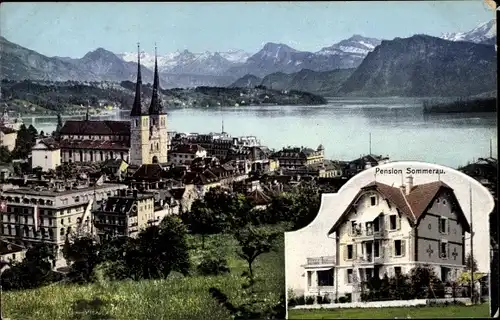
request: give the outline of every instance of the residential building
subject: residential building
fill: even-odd
[[[2,126],[0,124],[0,146],[2,146],[6,147],[9,151],[13,151],[14,150],[17,138],[17,131],[14,129],[10,127]]]
[[[465,233],[470,231],[468,222],[452,188],[443,182],[437,181],[419,185],[413,185],[413,177],[408,176],[406,184],[399,188],[377,182],[373,182],[363,187],[331,229],[329,235],[335,233],[337,246],[336,267],[338,285],[343,288],[344,293],[354,293],[356,289],[356,280],[365,281],[374,276],[381,277],[385,274],[392,276],[399,273],[407,273],[414,267],[428,264],[432,266],[443,282],[454,280],[458,277],[465,266]]]
[[[344,175],[349,178],[359,173],[364,170],[380,165],[384,164],[389,162],[389,157],[387,156],[368,154],[370,155],[361,156],[357,159],[350,161],[345,168]]]
[[[23,121],[19,114],[16,118],[14,118],[9,116],[9,114],[8,107],[5,107],[2,112],[0,116],[0,127],[4,127],[12,129],[16,131],[19,131],[20,127],[23,125]]]
[[[52,245],[55,250],[58,264],[64,263],[62,251],[67,234],[73,233],[81,224],[90,224],[91,220],[89,213],[94,202],[98,203],[104,199],[115,194],[121,189],[127,188],[127,185],[106,183],[91,185],[87,183],[80,184],[69,181],[53,181],[47,186],[29,186],[13,188],[1,192],[0,197],[2,204],[2,216],[0,226],[0,235],[6,240],[15,244],[28,248],[36,243],[44,242]]]
[[[498,162],[496,158],[488,157],[490,158],[480,158],[476,161],[460,168],[458,170],[474,178],[489,190],[493,195],[496,199],[497,193],[497,180]]]
[[[101,172],[109,175],[115,177],[120,177],[125,175],[129,166],[128,163],[121,159],[110,159],[106,161],[105,161],[102,166],[101,168]]]
[[[299,147],[286,147],[270,156],[279,161],[279,167],[285,170],[293,170],[302,168],[306,166],[318,163],[322,163],[324,160],[324,149],[321,144],[316,150],[309,148]]]
[[[469,219],[473,216],[474,255],[479,271],[486,273],[490,266],[490,247],[483,244],[490,242],[488,215],[495,209],[495,202],[490,192],[477,181],[456,170],[438,165],[419,162],[402,162],[396,161],[367,169],[343,183],[336,193],[323,194],[318,215],[309,225],[296,231],[285,233],[285,260],[286,290],[297,295],[329,294],[332,298],[350,295],[354,301],[361,299],[358,283],[372,276],[393,276],[399,273],[408,273],[414,266],[429,265],[444,282],[453,280],[465,266],[465,258],[471,246]],[[412,173],[412,177],[404,176],[409,169]]]
[[[31,160],[33,169],[38,167],[42,168],[42,172],[47,172],[50,170],[54,170],[61,165],[61,150],[57,142],[51,139],[41,139],[36,142],[32,149]]]
[[[22,246],[3,240],[0,240],[0,261],[11,262],[21,262],[25,257],[25,255],[27,251],[27,249]]]
[[[250,204],[256,209],[264,210],[268,207],[272,200],[272,198],[268,195],[258,186],[257,186],[252,190],[246,194],[247,198]]]
[[[178,133],[173,136],[171,141],[172,149],[175,145],[182,144],[197,144],[204,148],[207,152],[207,156],[212,157],[216,157],[222,160],[226,159],[231,149],[242,147],[256,147],[260,146],[260,141],[254,136],[246,136],[234,137],[223,131],[220,133],[198,134],[199,133]]]
[[[175,145],[169,153],[169,157],[172,164],[177,165],[190,165],[192,161],[196,158],[203,158],[207,157],[207,152],[204,148],[199,145],[195,144],[179,144]]]
[[[282,175],[303,176],[310,176],[320,178],[338,178],[342,177],[343,172],[341,166],[337,163],[333,161],[329,160],[323,160],[322,162],[318,162],[307,165],[300,167],[296,167],[293,169],[286,169],[282,170]]]
[[[93,213],[94,217],[94,224],[100,237],[108,237],[121,236],[136,237],[140,231],[150,226],[159,225],[163,218],[168,215],[178,214],[178,206],[171,196],[165,197],[158,197],[154,192],[145,192],[141,193],[137,190],[128,190],[122,189],[117,196],[108,197]]]

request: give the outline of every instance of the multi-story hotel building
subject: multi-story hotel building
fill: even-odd
[[[119,189],[126,189],[127,185],[106,183],[92,186],[87,184],[72,186],[64,181],[54,183],[48,187],[37,186],[33,187],[18,187],[1,192],[0,199],[1,220],[0,225],[0,235],[7,241],[28,248],[34,244],[44,242],[52,245],[56,253],[57,263],[64,263],[62,250],[66,239],[66,235],[74,231],[82,224],[91,225],[91,217],[88,213],[94,201],[99,202],[118,193]]]

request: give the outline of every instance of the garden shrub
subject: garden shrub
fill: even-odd
[[[204,276],[217,275],[225,274],[230,272],[226,259],[219,257],[205,257],[200,263],[197,268],[199,273]]]

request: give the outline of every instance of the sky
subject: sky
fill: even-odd
[[[13,42],[48,56],[80,58],[88,52],[101,47],[116,53],[136,51],[137,42],[141,42],[141,50],[153,52],[156,41],[159,55],[186,49],[192,52],[242,50],[255,54],[267,42],[283,43],[299,50],[314,52],[356,34],[383,39],[423,34],[438,36],[445,32],[465,32],[495,17],[495,13],[481,0],[463,1],[445,1],[335,2],[221,2],[203,3],[199,2],[135,3],[131,2],[83,3],[47,2],[39,3],[19,2],[15,3],[3,2],[0,6],[0,35]]]

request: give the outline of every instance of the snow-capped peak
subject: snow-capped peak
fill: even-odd
[[[354,35],[348,39],[343,40],[329,47],[325,47],[318,51],[317,54],[324,55],[337,55],[352,54],[356,55],[365,56],[381,43],[381,40],[373,38],[364,37],[360,35]]]
[[[233,64],[244,63],[250,55],[242,50],[232,50],[225,52],[213,52],[207,51],[200,53],[193,53],[186,49],[170,53],[158,55],[158,65],[160,72],[187,73],[197,72],[215,74],[223,72]],[[140,52],[141,64],[149,68],[154,68],[154,62],[155,60],[154,53]],[[133,52],[129,52],[116,55],[125,61],[137,62],[137,53]]]
[[[493,18],[492,20],[480,24],[476,27],[468,32],[456,33],[443,33],[441,36],[442,39],[453,41],[463,41],[479,43],[488,42],[494,40],[496,37],[496,22]]]
[[[243,63],[252,55],[240,49],[233,49],[225,52],[219,52],[220,55],[227,60],[234,63]]]

